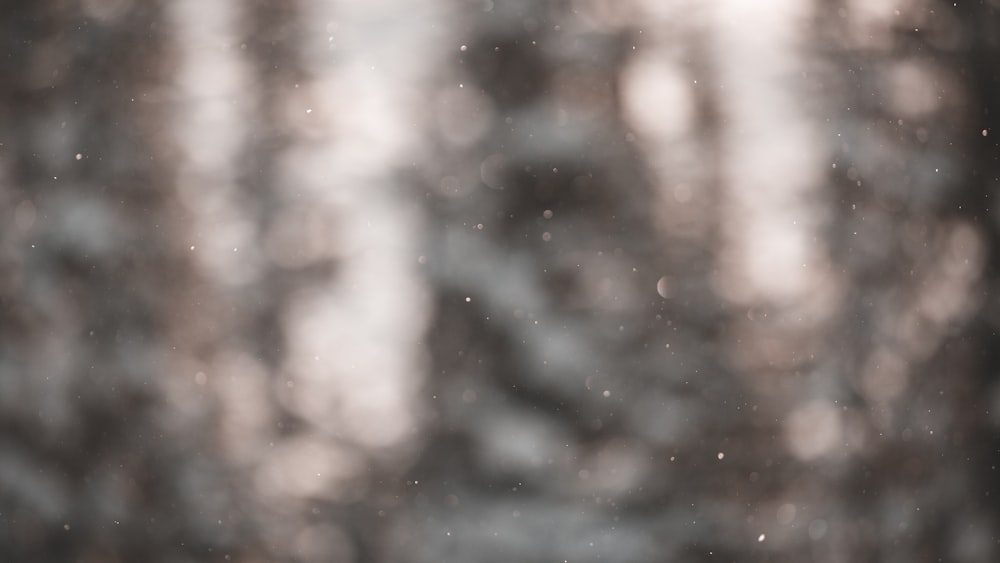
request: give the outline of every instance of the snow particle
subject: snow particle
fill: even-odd
[[[725,456],[724,452],[719,452],[717,455],[717,459],[719,460],[723,460]]]
[[[783,503],[777,510],[776,518],[779,523],[783,525],[789,525],[794,521],[797,511],[797,509],[795,505],[791,503]]]
[[[758,536],[757,540],[760,544],[762,542],[766,539],[766,535],[763,533],[762,533]]]
[[[826,535],[828,527],[827,522],[822,519],[816,519],[811,522],[808,527],[808,534],[811,540],[820,540]]]
[[[657,282],[656,286],[656,290],[659,295],[664,299],[669,298],[671,294],[670,281],[668,276],[661,276]]]

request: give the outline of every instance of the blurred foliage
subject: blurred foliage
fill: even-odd
[[[0,21],[0,562],[213,561],[820,561],[993,562],[1000,556],[997,465],[1000,461],[1000,301],[1000,218],[992,203],[1000,194],[1000,20],[997,3],[924,0],[738,2],[443,0],[404,7],[392,2],[62,1],[4,3]]]

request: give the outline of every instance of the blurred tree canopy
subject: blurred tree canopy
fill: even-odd
[[[995,562],[1000,556],[1000,345],[1000,210],[1000,3],[924,0],[784,0],[764,6],[742,1],[444,0],[407,5],[380,0],[213,1],[62,0],[3,3],[0,20],[0,560],[15,562],[235,561],[358,562],[804,561]]]

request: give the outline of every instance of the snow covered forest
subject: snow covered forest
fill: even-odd
[[[0,559],[14,563],[239,562],[365,563],[804,562],[995,563],[1000,557],[1000,213],[1000,5],[999,0],[427,0],[421,3],[380,0],[11,0],[0,6]]]

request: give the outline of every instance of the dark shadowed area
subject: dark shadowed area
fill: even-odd
[[[54,0],[0,5],[0,561],[16,563],[236,562],[367,563],[803,562],[994,563],[1000,559],[1000,138],[1000,2],[917,0],[432,0],[408,3],[385,0]]]

